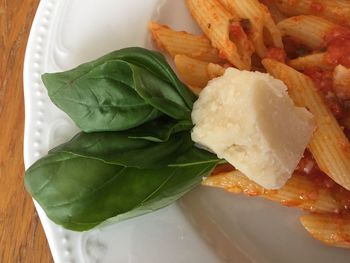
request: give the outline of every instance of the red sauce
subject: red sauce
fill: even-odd
[[[303,72],[307,75],[312,78],[314,82],[319,89],[324,92],[332,91],[333,89],[333,75],[332,71],[323,71],[318,68],[308,68]]]
[[[333,72],[330,70],[324,70],[317,68],[308,68],[303,71],[307,75],[313,80],[316,85],[316,87],[320,90],[326,104],[331,111],[335,117],[335,118],[340,119],[345,117],[346,112],[340,100],[334,95],[333,78]]]
[[[336,119],[339,120],[345,117],[346,113],[341,103],[338,99],[334,97],[335,98],[328,99],[326,100],[326,104],[333,114]]]
[[[295,171],[305,176],[311,177],[316,187],[315,191],[308,193],[303,193],[303,196],[300,198],[311,199],[317,197],[319,191],[327,189],[331,194],[335,201],[340,204],[340,209],[334,212],[338,213],[342,213],[350,210],[350,192],[341,186],[336,183],[329,177],[323,172],[320,169],[317,165],[311,153],[307,150],[306,150],[303,157],[300,161]]]
[[[286,61],[286,55],[287,57],[285,50],[282,48],[273,47],[268,50],[266,57],[267,58],[273,59],[283,63],[287,62]]]
[[[245,34],[245,33],[242,28],[239,22],[231,22],[230,27],[229,25],[229,30],[230,38],[233,38],[235,40],[239,40],[243,38]]]
[[[212,173],[211,175],[217,175],[223,173],[234,171],[235,169],[231,164],[227,163],[228,164],[223,164],[216,166],[216,167]]]
[[[342,101],[334,95],[335,93],[333,83],[333,70],[336,65],[341,64],[346,67],[350,67],[350,29],[341,26],[337,26],[327,34],[325,38],[326,48],[326,62],[330,65],[334,65],[330,69],[324,70],[317,68],[309,68],[303,71],[305,74],[312,78],[318,89],[320,90],[325,102],[336,118],[339,120],[345,117],[349,114],[349,111],[344,107],[345,101]]]
[[[311,153],[307,150],[306,150],[303,157],[300,161],[296,169],[297,172],[302,175],[306,176],[311,177],[316,186],[320,188],[329,188],[333,187],[336,183],[331,179],[322,171],[321,171],[313,157]]]
[[[343,188],[338,185],[334,183],[334,185],[332,189],[332,195],[335,200],[340,203],[343,210],[350,210],[350,192],[344,188]],[[341,212],[343,211],[338,211]]]
[[[327,35],[325,40],[327,44],[326,61],[330,64],[335,66],[338,64],[340,64],[346,67],[350,67],[350,31],[349,29],[344,27],[338,26]]]
[[[348,35],[349,35],[350,29],[346,27],[340,26],[335,26],[325,37],[325,41],[326,45],[332,44],[331,43],[331,42],[340,38],[345,37]]]
[[[316,187],[316,192],[327,190],[339,205],[339,209],[333,212],[340,213],[349,213],[350,209],[350,192],[335,182],[322,171],[317,165],[311,154],[307,151],[297,167],[296,171],[306,176],[311,177]],[[346,102],[340,100],[334,95],[333,76],[333,67],[327,70],[323,70],[318,68],[309,68],[303,71],[307,75],[313,80],[320,92],[326,104],[336,118],[340,120],[349,115],[349,110],[345,107]],[[325,39],[326,45],[326,62],[335,67],[338,64],[342,64],[343,66],[350,67],[350,30],[346,28],[338,26],[327,35]]]
[[[219,58],[224,60],[228,59],[227,58],[223,51],[221,49],[219,52]]]

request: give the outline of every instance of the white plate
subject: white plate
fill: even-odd
[[[82,233],[67,231],[51,222],[37,204],[37,208],[55,261],[64,263],[141,262],[149,263],[178,262],[235,262],[239,263],[254,262],[297,262],[301,263],[310,262],[349,262],[350,252],[346,250],[328,247],[311,238],[302,227],[298,219],[300,212],[295,209],[288,208],[257,198],[230,195],[221,190],[199,187],[175,204],[153,213],[110,226]],[[183,0],[149,0],[145,1],[135,0],[42,0],[35,18],[28,43],[24,68],[24,80],[26,115],[24,156],[26,168],[36,160],[47,153],[49,149],[71,137],[78,130],[69,118],[52,104],[40,79],[41,73],[65,70],[92,59],[110,51],[129,46],[144,46],[152,49],[150,37],[147,31],[147,22],[152,19],[168,24],[179,30],[184,29],[198,33],[198,29],[193,23],[184,5]]]

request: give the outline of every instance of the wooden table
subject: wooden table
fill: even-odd
[[[20,263],[24,262],[35,263],[53,262],[44,232],[33,205],[31,198],[24,188],[23,179],[24,174],[23,157],[24,108],[23,99],[23,88],[22,75],[24,54],[31,25],[39,0],[0,0],[0,106],[0,263]]]

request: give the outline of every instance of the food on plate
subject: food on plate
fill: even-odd
[[[350,4],[346,1],[335,1],[327,0],[321,1],[301,0],[297,1],[281,0],[252,0],[248,1],[224,0],[210,1],[212,7],[199,7],[200,1],[186,0],[190,12],[194,19],[225,61],[206,61],[224,69],[232,66],[242,69],[239,64],[240,60],[232,62],[230,56],[225,56],[225,52],[230,52],[231,47],[218,44],[218,36],[229,38],[236,48],[238,54],[251,57],[251,69],[263,72],[267,72],[284,82],[288,88],[288,92],[297,107],[306,107],[314,116],[316,128],[304,156],[292,176],[282,188],[275,190],[268,190],[250,180],[231,166],[228,170],[226,165],[218,165],[211,176],[204,179],[203,184],[224,188],[231,192],[262,196],[289,206],[296,206],[308,211],[321,213],[302,218],[303,225],[314,237],[330,245],[350,248],[350,243],[346,237],[350,226],[349,214],[350,202],[350,147],[348,139],[350,135],[349,95],[350,45],[350,18],[349,14]],[[212,27],[212,19],[222,7],[229,12],[225,17],[233,16],[234,32],[244,32],[248,39],[253,45],[253,52],[248,49],[240,49],[229,22],[222,30],[222,24],[217,28]],[[191,71],[182,71],[180,66],[176,65],[180,77],[188,86],[192,87],[187,77],[197,70],[194,65]],[[196,77],[206,82],[211,80],[206,70],[198,71]],[[341,222],[341,228],[330,221],[337,217],[337,222]],[[199,95],[203,87],[198,86],[193,88]],[[161,49],[162,41],[158,39],[157,46]],[[278,43],[279,35],[281,36],[283,47]],[[192,59],[201,60],[200,58],[185,54]],[[311,218],[311,227],[304,218]],[[272,17],[274,23],[268,22],[269,17]],[[262,39],[259,34],[264,27]],[[262,51],[265,45],[267,52]],[[323,216],[330,220],[322,220]],[[340,238],[328,239],[333,236]]]
[[[235,14],[239,18],[239,22],[243,29],[247,34],[253,43],[256,53],[261,57],[266,57],[269,48],[283,48],[282,36],[280,31],[273,20],[269,11],[266,6],[255,0],[247,0],[243,1],[239,0],[218,0],[231,14]],[[270,38],[269,41],[265,41],[264,36],[265,38],[267,34]]]
[[[313,172],[306,174],[299,166],[284,186],[279,189],[271,190],[266,189],[249,179],[241,172],[232,168],[231,171],[221,171],[217,168],[214,175],[205,179],[203,183],[204,185],[222,188],[232,193],[243,193],[248,196],[259,196],[272,201],[278,202],[285,206],[296,207],[315,213],[328,213],[339,214],[346,213],[350,202],[350,193],[327,177],[322,174],[314,165],[312,161],[308,160],[308,164],[305,168]]]
[[[218,49],[221,56],[229,61],[231,64],[240,69],[245,69],[249,70],[251,67],[251,56],[254,50],[252,42],[249,39],[240,22],[240,18],[237,15],[232,13],[227,10],[216,0],[186,0],[186,3],[193,17],[200,27],[210,40],[214,48]]]
[[[303,71],[310,68],[321,68],[321,67],[326,70],[332,68],[332,66],[328,63],[327,62],[326,57],[326,53],[324,52],[316,52],[318,53],[314,53],[293,59],[288,62],[288,65],[295,69],[302,71]]]
[[[350,219],[350,214],[341,215],[325,213],[320,214],[314,213],[316,214],[305,215],[301,217],[301,222],[307,231],[315,238],[320,240],[329,245],[346,248],[349,248],[350,236],[350,227],[349,223]]]
[[[152,20],[149,24],[149,29],[151,33],[153,38],[157,43],[158,47],[165,51],[173,58],[177,55],[186,55],[198,60],[210,62],[215,63],[223,63],[224,59],[220,58],[218,50],[212,47],[208,38],[203,35],[199,36],[195,35],[182,31],[180,32],[172,30],[170,27],[160,24]]]
[[[295,1],[285,0],[264,0],[267,1],[274,2],[278,9],[283,13],[290,16],[303,14],[306,15],[312,15],[314,14],[325,18],[336,23],[350,25],[350,4],[348,1],[338,0],[324,0],[320,1],[310,0],[299,0]]]
[[[345,100],[350,99],[350,88],[349,90],[350,84],[350,69],[340,64],[334,68],[333,75],[333,82],[334,90],[338,98]]]
[[[230,192],[257,196],[306,210],[309,214],[301,217],[302,224],[313,237],[330,245],[349,248],[350,211],[350,109],[349,105],[350,39],[349,3],[345,1],[277,0],[184,0],[192,16],[202,30],[204,35],[195,35],[182,31],[176,31],[155,21],[150,21],[149,28],[158,48],[173,57],[181,82],[160,53],[140,48],[129,48],[116,51],[66,72],[45,74],[43,80],[52,102],[68,114],[82,131],[69,141],[53,149],[29,168],[25,176],[26,187],[53,221],[69,229],[83,231],[105,223],[115,222],[152,211],[168,205],[199,184],[223,188]],[[237,155],[237,145],[234,152],[225,152],[225,147],[238,143],[246,139],[252,149],[240,148],[242,156]],[[229,75],[234,86],[220,85]],[[296,164],[313,130],[312,136],[301,160]],[[259,165],[243,161],[243,152]],[[221,104],[230,101],[231,110],[224,109]],[[220,108],[220,117],[211,113]],[[261,149],[264,153],[265,161],[258,153]],[[237,130],[224,130],[231,125]],[[246,77],[255,75],[258,81]],[[311,113],[315,127],[310,124]],[[203,144],[199,149],[194,141]],[[238,70],[261,71],[256,73]],[[280,126],[282,118],[286,126]],[[286,95],[285,86],[291,99]]]
[[[290,95],[296,104],[300,106],[307,107],[314,116],[317,127],[310,141],[309,148],[319,167],[323,171],[336,182],[350,191],[350,144],[348,139],[344,134],[343,130],[330,110],[324,102],[321,96],[317,91],[314,84],[310,78],[286,65],[272,60],[266,59],[262,61],[267,71],[275,77],[280,79],[286,83]]]
[[[326,45],[325,39],[328,33],[338,25],[320,17],[308,15],[301,15],[299,16],[294,16],[281,21],[277,25],[279,29],[285,37],[289,37],[295,40],[299,43],[304,45],[312,49],[318,49]]]
[[[312,116],[305,108],[295,107],[287,92],[287,88],[283,82],[272,77],[266,73],[243,71],[228,67],[222,77],[211,80],[206,87],[200,94],[198,99],[194,104],[192,112],[192,121],[194,125],[191,135],[193,141],[210,149],[217,154],[219,158],[225,159],[249,178],[267,189],[274,189],[282,187],[291,176],[303,154],[314,129],[312,121]]]

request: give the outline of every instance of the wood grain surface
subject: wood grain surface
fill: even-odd
[[[0,0],[0,123],[0,263],[34,262],[39,263],[53,262],[46,238],[30,197],[24,189],[23,178],[24,174],[23,153],[24,114],[23,93],[23,63],[26,44],[32,22],[39,0]]]

